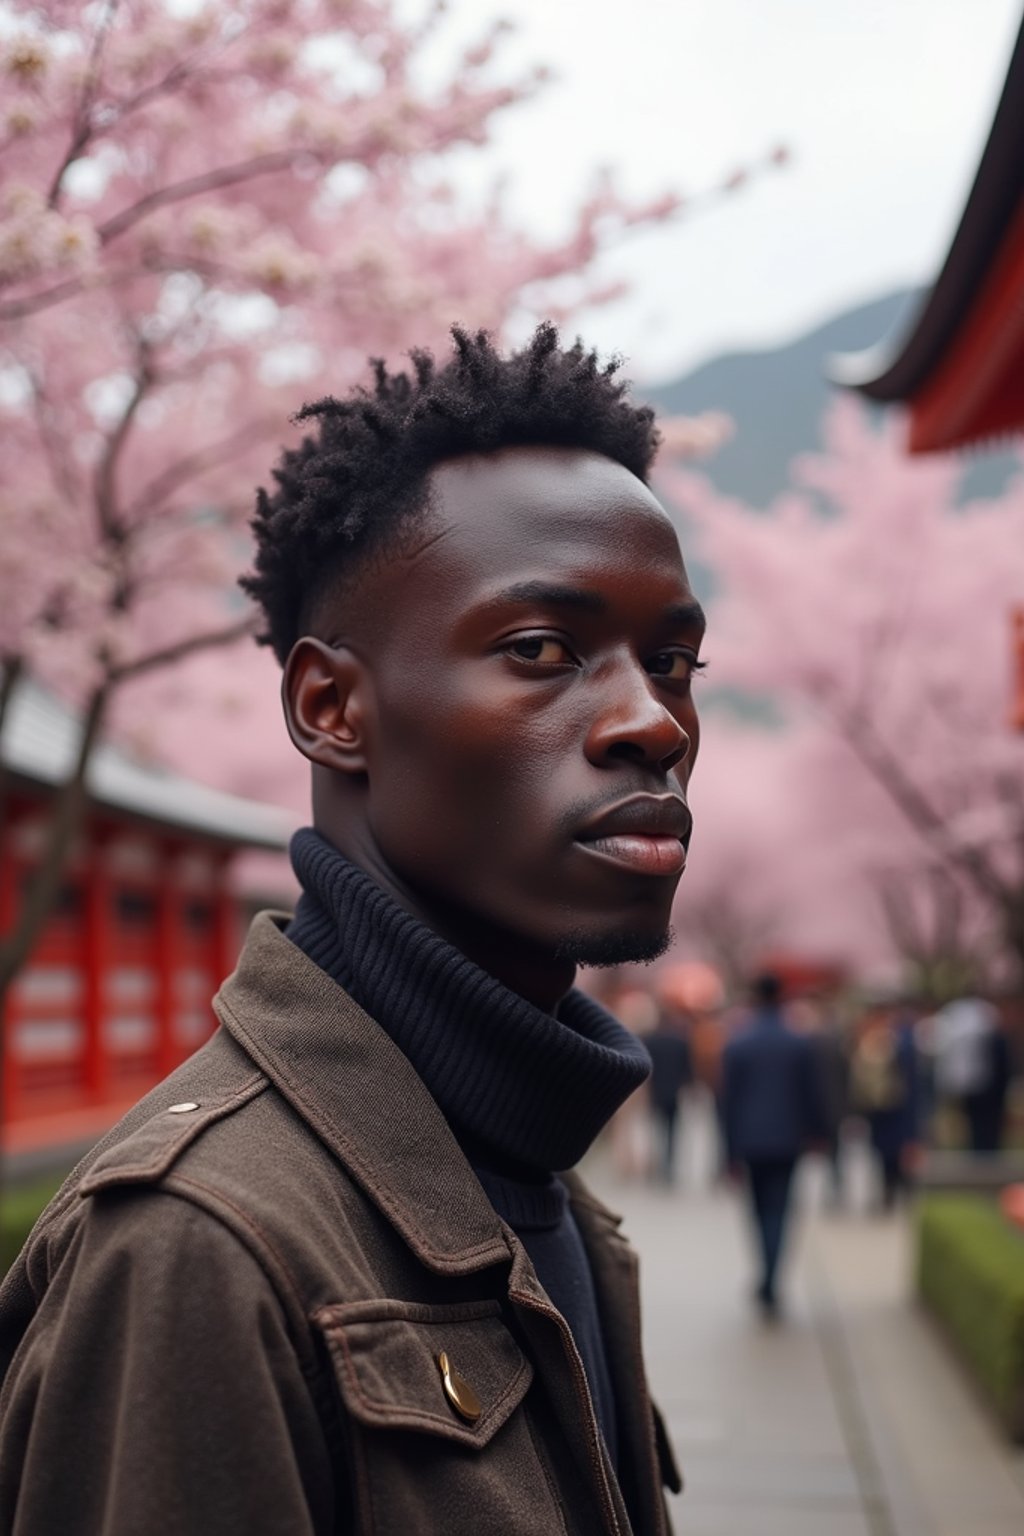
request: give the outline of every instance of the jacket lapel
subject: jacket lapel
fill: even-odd
[[[286,915],[263,912],[255,918],[235,972],[224,983],[213,1003],[221,1022],[369,1196],[423,1264],[439,1273],[464,1274],[509,1261],[510,1253],[502,1225],[471,1170],[442,1113],[406,1057],[385,1032],[322,970],[280,931]]]

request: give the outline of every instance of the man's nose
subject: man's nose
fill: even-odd
[[[686,758],[690,750],[690,737],[680,722],[659,697],[650,675],[637,664],[619,666],[603,682],[601,704],[596,712],[587,736],[586,755],[598,767],[620,759],[654,767],[666,774]]]

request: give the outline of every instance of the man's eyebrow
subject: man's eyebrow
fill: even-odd
[[[673,626],[698,628],[703,632],[707,626],[706,614],[702,606],[697,600],[693,600],[682,604],[672,605],[665,610],[664,616]]]
[[[555,607],[565,607],[593,613],[605,612],[608,606],[606,599],[596,591],[538,581],[527,581],[504,588],[495,593],[491,601],[495,603],[534,603]]]
[[[590,613],[602,613],[608,610],[608,602],[600,593],[593,590],[535,580],[515,584],[496,592],[488,605],[506,603],[535,603],[552,607],[562,607]],[[707,622],[705,612],[696,598],[687,602],[667,606],[660,617],[674,627],[706,629]]]

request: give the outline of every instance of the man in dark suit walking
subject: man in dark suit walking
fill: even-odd
[[[784,1241],[794,1170],[809,1141],[821,1133],[822,1117],[815,1065],[809,1042],[788,1027],[781,1008],[781,983],[776,975],[759,976],[753,987],[755,1005],[747,1022],[727,1044],[723,1054],[722,1117],[730,1169],[744,1169],[763,1266],[755,1297],[767,1318],[778,1315],[777,1276]]]

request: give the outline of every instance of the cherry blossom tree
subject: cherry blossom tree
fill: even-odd
[[[438,345],[452,319],[501,332],[511,318],[541,311],[557,319],[613,293],[589,275],[597,254],[630,226],[669,218],[681,204],[673,195],[632,206],[599,177],[563,241],[542,248],[508,223],[497,193],[485,207],[461,207],[448,179],[451,153],[485,143],[495,113],[528,100],[544,73],[504,82],[497,73],[502,25],[493,26],[438,79],[421,65],[445,9],[439,0],[415,14],[393,0],[4,0],[0,21],[0,416],[7,451],[0,469],[0,717],[27,672],[57,687],[83,719],[77,767],[55,802],[47,847],[12,934],[0,945],[0,1000],[46,919],[85,800],[91,751],[128,683],[232,643],[252,627],[249,611],[228,595],[245,556],[244,526],[255,485],[298,400],[350,385],[370,353],[390,357],[409,345]]]
[[[765,815],[787,833],[774,858],[747,876],[778,922],[802,883],[805,921],[810,907],[833,908],[840,922],[857,906],[869,885],[880,902],[891,942],[926,982],[940,988],[956,985],[972,961],[1024,968],[1024,735],[1011,729],[1011,612],[1023,593],[1024,476],[997,498],[959,506],[957,493],[964,462],[954,457],[907,458],[892,424],[877,430],[861,407],[847,398],[835,401],[824,423],[823,450],[793,462],[790,490],[766,514],[719,495],[703,476],[667,463],[661,483],[684,517],[688,540],[715,572],[709,676],[742,695],[770,700],[776,715],[769,736],[786,759],[785,786]],[[732,728],[736,766],[744,755],[735,731],[745,739],[749,781],[756,799],[764,733],[749,725]]]

